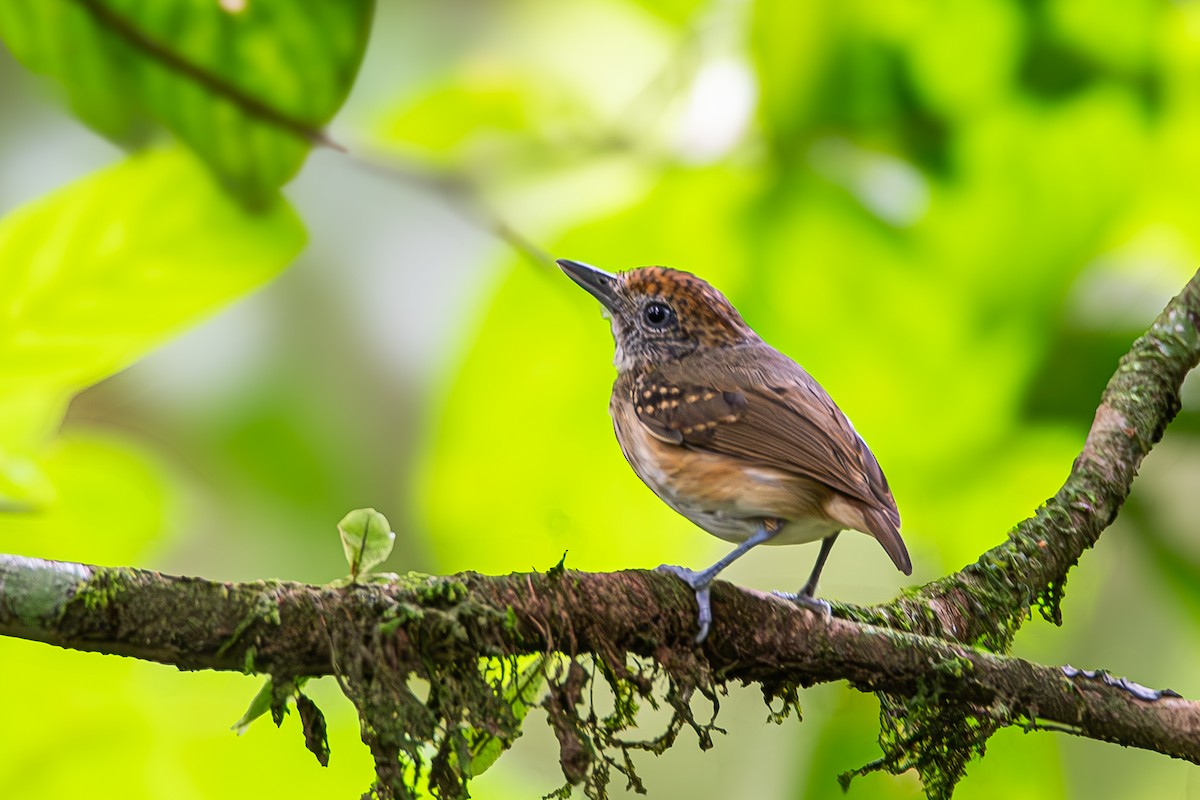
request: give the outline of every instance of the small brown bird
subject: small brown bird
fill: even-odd
[[[618,374],[609,404],[617,439],[632,469],[666,504],[708,532],[738,546],[702,572],[668,564],[658,568],[684,580],[695,592],[699,610],[697,643],[705,640],[711,623],[710,584],[718,573],[756,545],[823,542],[812,573],[799,593],[780,595],[828,614],[829,604],[814,598],[817,581],[839,531],[850,528],[874,535],[901,572],[911,575],[911,561],[899,532],[900,517],[888,484],[874,456],[832,399],[802,367],[761,340],[722,294],[694,274],[660,267],[644,267],[615,275],[565,258],[557,262],[566,274],[601,302],[611,320]]]

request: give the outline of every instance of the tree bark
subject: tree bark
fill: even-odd
[[[290,582],[219,583],[146,571],[1,556],[0,561],[0,633],[69,648],[135,657],[191,670],[207,669],[315,676],[333,674],[331,642],[324,632],[333,617],[358,619],[364,631],[378,624],[383,608],[420,608],[422,616],[404,627],[410,642],[421,642],[421,657],[447,662],[499,655],[551,652],[609,655],[626,653],[669,661],[671,651],[691,649],[696,615],[688,592],[673,578],[649,572],[482,575],[473,573],[405,580],[405,584],[322,587]],[[714,591],[714,606],[723,609],[702,652],[710,670],[724,679],[772,684],[787,681],[805,685],[845,679],[861,690],[913,695],[933,682],[946,694],[983,707],[1002,701],[1013,720],[1055,724],[1073,734],[1156,751],[1200,764],[1200,703],[1095,678],[1068,677],[1063,670],[907,632],[815,614],[783,600],[721,582]]]

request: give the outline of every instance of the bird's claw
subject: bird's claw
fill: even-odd
[[[664,564],[655,569],[656,573],[673,575],[687,584],[694,592],[698,608],[698,633],[694,640],[697,645],[704,642],[710,630],[712,618],[710,597],[711,589],[711,576],[681,566]]]
[[[822,599],[814,597],[811,594],[779,591],[772,591],[773,595],[792,602],[827,617],[832,617],[832,609],[830,603]]]

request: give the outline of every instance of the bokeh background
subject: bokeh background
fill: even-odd
[[[1085,0],[582,2],[384,2],[378,8],[361,72],[330,132],[352,155],[319,149],[286,191],[307,231],[308,247],[282,275],[75,398],[41,458],[48,488],[35,508],[0,515],[0,552],[148,568],[232,580],[272,577],[326,583],[346,572],[334,525],[349,508],[376,506],[399,532],[391,570],[543,571],[558,562],[589,570],[708,564],[725,548],[661,505],[622,462],[606,414],[612,343],[595,301],[512,241],[612,269],[657,263],[689,269],[719,285],[765,338],[804,364],[839,401],[884,465],[899,503],[919,583],[969,563],[1059,487],[1081,445],[1100,392],[1121,353],[1200,263],[1200,4]],[[257,722],[240,738],[228,730],[260,685],[255,677],[202,673],[0,639],[0,797],[356,797],[371,780],[353,709],[328,679],[310,685],[330,723],[331,765],[323,770],[304,749],[298,721]],[[1101,668],[1200,697],[1200,385],[1190,382],[1182,414],[1146,463],[1126,511],[1069,578],[1062,629],[1035,618],[1017,638],[1015,652],[1040,661]],[[685,736],[666,756],[639,762],[652,797],[839,797],[836,775],[876,758],[876,701],[837,684],[803,693],[804,722],[771,726],[756,690],[731,689],[715,750],[702,755]],[[1001,730],[968,774],[957,797],[1200,798],[1200,772],[1165,757],[1057,734]],[[126,156],[68,114],[53,83],[28,72],[0,48],[0,211],[6,214]],[[537,797],[561,784],[552,735],[534,711],[517,746],[471,788],[478,798]],[[822,582],[826,595],[858,603],[888,599],[906,583],[867,537],[842,537]],[[787,548],[749,554],[724,576],[757,589],[798,587],[816,548]],[[915,776],[858,778],[851,797],[918,798]],[[184,216],[198,200],[185,193],[169,198]]]

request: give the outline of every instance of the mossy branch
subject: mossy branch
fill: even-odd
[[[495,736],[510,740],[518,731],[496,703],[502,693],[479,663],[506,664],[520,654],[566,654],[568,662],[549,660],[550,695],[543,704],[562,748],[561,764],[569,782],[586,781],[590,796],[601,796],[610,769],[624,773],[636,787],[629,749],[664,750],[686,724],[708,745],[714,726],[691,717],[690,701],[697,690],[714,700],[726,681],[757,682],[767,697],[794,703],[797,687],[836,679],[881,694],[883,769],[918,768],[932,797],[948,797],[966,762],[999,725],[1042,727],[1159,752],[1200,764],[1200,703],[1104,675],[1036,664],[1003,654],[1032,605],[1057,623],[1063,582],[1070,569],[1113,520],[1129,492],[1137,468],[1179,409],[1179,386],[1200,359],[1200,274],[1196,275],[1134,344],[1105,390],[1085,445],[1061,491],[974,564],[878,607],[835,606],[833,618],[818,616],[775,598],[720,582],[713,588],[714,628],[702,649],[693,647],[695,612],[691,592],[674,578],[641,571],[598,574],[553,570],[548,574],[409,576],[392,583],[325,587],[283,582],[221,583],[144,571],[0,556],[0,633],[65,647],[138,657],[181,667],[270,673],[282,679],[335,673],[362,715],[364,736],[376,758],[378,795],[405,797],[421,771],[445,798],[462,796],[474,746],[461,720],[488,720]],[[585,683],[599,675],[615,690],[618,710],[634,708],[637,697],[666,701],[677,712],[665,735],[649,742],[624,742],[615,735],[629,725],[633,714],[602,720],[577,712]],[[406,686],[414,674],[431,682],[429,699],[421,702]],[[580,664],[590,656],[590,675]]]
[[[937,580],[893,602],[868,609],[849,609],[857,618],[945,639],[981,645],[992,651],[1006,651],[1016,631],[1035,605],[1049,621],[1061,624],[1059,604],[1068,573],[1114,519],[1127,498],[1139,466],[1180,410],[1180,391],[1185,377],[1200,361],[1200,276],[1197,272],[1121,359],[1118,368],[1105,388],[1083,448],[1062,488],[1030,517],[1017,525],[1003,542],[960,571]]]
[[[936,690],[940,702],[992,709],[1009,723],[1051,724],[1076,734],[1160,752],[1200,764],[1200,703],[1083,676],[1069,677],[1063,670],[907,632],[813,614],[771,596],[721,583],[715,589],[716,627],[702,652],[691,651],[695,615],[687,591],[672,578],[649,572],[482,575],[468,573],[447,577],[410,576],[398,583],[325,587],[285,582],[221,583],[144,571],[0,556],[0,633],[83,650],[125,655],[174,665],[182,669],[255,670],[280,676],[333,674],[336,639],[352,629],[364,641],[386,628],[393,647],[394,666],[404,673],[422,663],[454,664],[513,654],[556,652],[593,655],[611,664],[625,664],[626,654],[655,659],[675,683],[695,688],[726,681],[757,682],[773,693],[777,686],[847,680],[858,689],[914,696]]]

